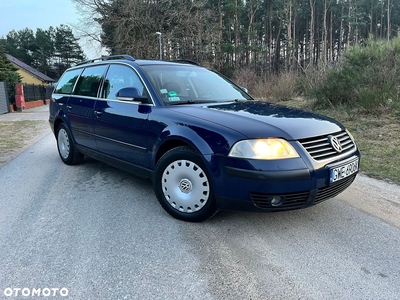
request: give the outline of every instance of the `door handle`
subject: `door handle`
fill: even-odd
[[[94,114],[98,117],[102,115],[102,111],[97,110],[93,112],[95,113]]]
[[[71,105],[67,105],[67,109],[70,109],[68,110],[72,109],[72,106]]]

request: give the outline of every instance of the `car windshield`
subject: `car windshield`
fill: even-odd
[[[172,105],[198,103],[206,103],[245,100],[249,100],[253,99],[242,90],[242,89],[223,77],[215,73],[204,68],[190,65],[186,66],[178,65],[148,65],[142,67],[147,76],[151,82],[155,90],[166,105]]]

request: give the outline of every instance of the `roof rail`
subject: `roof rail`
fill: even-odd
[[[192,60],[186,59],[179,59],[177,60],[173,60],[173,62],[188,64],[199,66],[201,66],[200,64]]]
[[[132,61],[136,60],[132,57],[132,56],[124,54],[125,55],[120,55],[104,56],[97,58],[80,62],[76,64],[76,66],[85,64],[90,63],[92,63],[96,61],[101,61],[117,59],[124,59]]]
[[[124,59],[132,61],[136,61],[135,60],[132,56],[125,54],[121,55],[115,55],[104,57],[105,58],[104,60],[120,59]]]

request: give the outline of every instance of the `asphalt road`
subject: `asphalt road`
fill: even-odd
[[[0,299],[28,299],[27,295],[41,290],[41,299],[251,299],[400,299],[400,293],[400,201],[397,187],[391,185],[385,194],[374,191],[375,187],[361,178],[347,191],[336,198],[304,210],[270,214],[231,212],[221,212],[209,221],[195,224],[175,220],[162,210],[155,197],[150,183],[93,160],[87,160],[80,166],[66,166],[59,159],[54,138],[49,134],[0,169]]]

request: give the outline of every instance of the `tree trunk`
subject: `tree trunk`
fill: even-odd
[[[322,50],[322,59],[325,63],[327,59],[327,48],[328,50],[327,43],[327,34],[328,36],[327,29],[327,9],[328,11],[327,4],[327,0],[325,0],[324,3],[323,23],[323,34],[322,41],[323,39]]]
[[[331,10],[330,15],[330,38],[329,49],[330,47],[329,54],[329,62],[332,62],[334,60],[333,51],[333,14]]]
[[[291,59],[292,53],[292,22],[292,0],[289,1],[289,6],[287,10],[286,16],[287,22],[287,41],[286,50],[287,54],[285,60],[285,69],[288,70],[291,66],[290,57]]]
[[[348,29],[347,40],[346,44],[349,45],[350,45],[350,41],[352,32],[351,17],[351,11],[352,13],[351,6],[351,0],[349,0],[348,17]]]
[[[370,17],[370,26],[369,33],[372,34],[373,32],[373,20],[374,14],[373,16],[374,8],[374,0],[371,1]]]
[[[387,0],[387,40],[390,40],[391,27],[390,20],[390,0]]]
[[[235,60],[234,64],[236,69],[238,67],[239,59],[238,47],[239,45],[239,25],[238,6],[238,0],[236,0],[235,3],[234,23],[235,39],[235,50],[234,52]]]
[[[311,12],[310,27],[310,31],[309,50],[309,61],[312,65],[314,62],[314,54],[313,56],[314,50],[314,36],[315,18],[315,0],[309,0]]]
[[[223,64],[222,56],[223,57],[222,51],[221,44],[223,40],[223,20],[222,5],[221,0],[219,0],[218,3],[218,22],[219,26],[218,31],[217,50],[217,65],[220,69]]]
[[[344,40],[343,33],[343,17],[340,17],[340,29],[338,45],[338,51],[337,55],[339,59],[341,56],[342,48],[343,38]],[[344,14],[344,5],[342,4],[341,16],[345,15]]]

